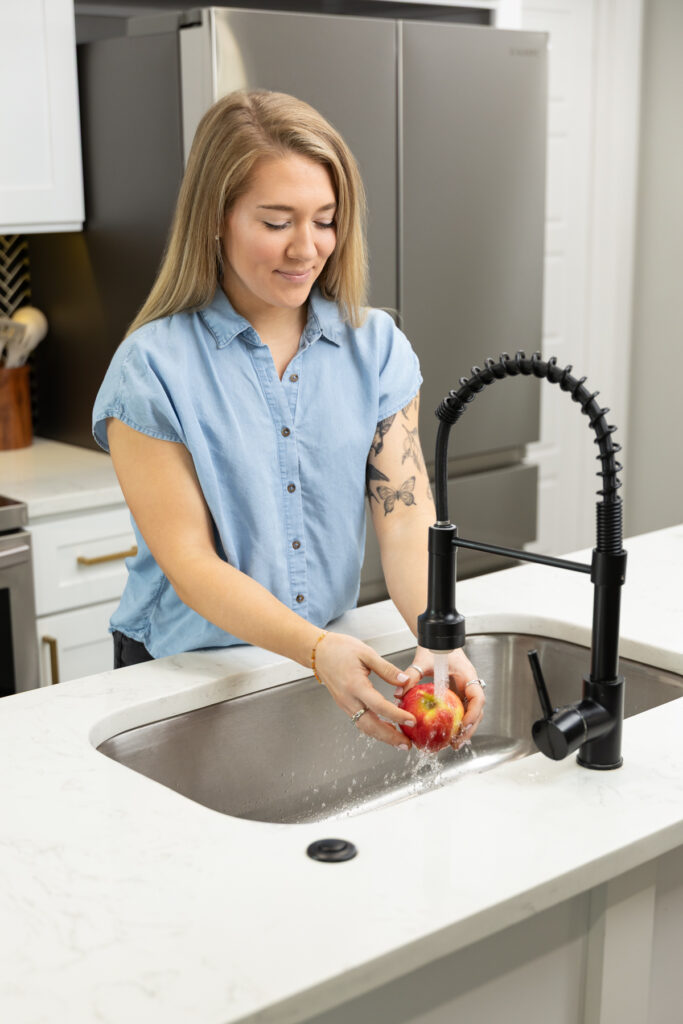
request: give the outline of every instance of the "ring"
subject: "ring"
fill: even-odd
[[[485,691],[487,684],[483,679],[476,677],[465,684],[464,690],[471,685],[479,685]]]
[[[419,673],[419,681],[421,681],[425,674],[424,670],[420,668],[416,663],[412,663],[407,670],[414,669]]]
[[[353,724],[357,724],[357,723],[360,718],[368,709],[368,708],[364,706],[350,717]]]

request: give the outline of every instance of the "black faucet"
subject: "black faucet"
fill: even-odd
[[[578,749],[577,762],[584,767],[603,770],[621,767],[621,738],[623,718],[624,678],[618,674],[618,648],[621,587],[625,581],[626,553],[623,549],[622,507],[617,474],[622,468],[614,456],[622,449],[611,439],[616,428],[606,424],[605,415],[609,410],[596,403],[597,391],[592,393],[585,386],[585,377],[576,380],[571,374],[572,366],[560,369],[554,356],[545,361],[538,352],[529,358],[521,351],[513,358],[503,352],[498,362],[488,358],[484,368],[473,367],[469,378],[461,377],[459,390],[450,392],[435,412],[440,421],[437,434],[435,460],[435,497],[437,521],[429,530],[429,561],[428,608],[418,619],[418,645],[434,651],[449,651],[465,645],[465,621],[455,607],[456,547],[462,547],[589,574],[594,585],[594,596],[590,672],[583,680],[583,699],[563,708],[552,708],[535,650],[528,654],[544,717],[533,725],[532,736],[540,752],[557,761]],[[500,380],[521,375],[545,379],[569,393],[587,417],[596,436],[601,466],[598,474],[602,479],[601,499],[597,504],[597,540],[590,565],[459,538],[455,526],[449,521],[447,503],[447,449],[450,427],[459,419],[475,396],[486,386]]]

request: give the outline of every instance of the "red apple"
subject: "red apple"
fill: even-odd
[[[415,719],[416,725],[411,727],[401,724],[402,731],[417,747],[433,752],[440,750],[448,745],[457,733],[464,714],[464,707],[458,696],[450,689],[446,690],[444,700],[434,695],[434,684],[421,682],[409,689],[404,695],[399,705],[401,709],[410,713]]]

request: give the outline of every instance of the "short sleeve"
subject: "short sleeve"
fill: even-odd
[[[107,371],[94,403],[92,421],[92,430],[95,441],[109,453],[106,425],[107,418],[116,418],[138,431],[154,438],[184,443],[184,435],[173,398],[172,382],[164,371],[159,351],[155,352],[155,323],[152,322],[130,335],[118,348]]]
[[[423,379],[420,372],[419,361],[407,337],[394,323],[389,314],[381,313],[382,332],[382,362],[380,367],[379,398],[377,422],[380,422],[404,408],[418,393]]]

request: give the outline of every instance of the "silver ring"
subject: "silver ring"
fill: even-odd
[[[415,669],[419,674],[419,681],[421,681],[425,674],[425,671],[418,666],[418,665],[414,663],[409,666],[408,671],[411,669]]]
[[[360,718],[368,709],[368,708],[364,706],[350,717],[353,724],[357,724],[357,723]]]
[[[476,677],[465,684],[465,690],[470,686],[475,684],[480,686],[485,691],[487,684],[483,679]]]

